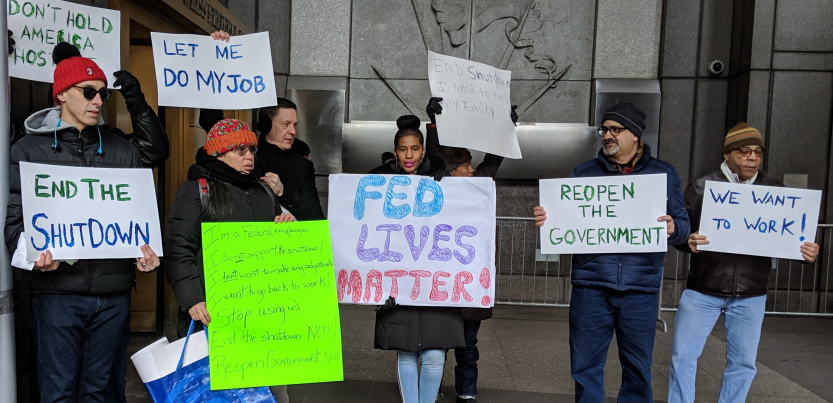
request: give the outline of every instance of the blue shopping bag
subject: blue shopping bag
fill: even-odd
[[[178,364],[174,372],[161,378],[145,384],[154,403],[196,403],[200,402],[217,403],[277,403],[268,387],[222,390],[212,391],[210,387],[209,366],[209,357],[205,357],[182,368],[185,349],[194,327],[194,322],[192,319]],[[208,330],[206,326],[205,333],[207,338]]]

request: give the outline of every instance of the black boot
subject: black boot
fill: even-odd
[[[475,399],[473,398],[471,398],[465,399],[458,396],[456,399],[456,403],[477,403]]]

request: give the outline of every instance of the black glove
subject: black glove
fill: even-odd
[[[121,70],[112,74],[117,78],[113,85],[115,87],[120,87],[118,89],[122,94],[126,100],[134,100],[141,97],[143,94],[141,90],[139,80],[129,72],[125,70]]]
[[[440,182],[442,179],[442,178],[446,176],[446,171],[444,170],[438,170],[433,176],[433,177],[436,182]]]
[[[384,305],[377,306],[376,310],[387,310],[392,309],[397,305],[395,300],[392,296],[388,296],[390,297],[385,301]]]
[[[426,111],[429,117],[432,124],[436,124],[435,114],[441,114],[443,109],[440,103],[444,99],[440,97],[431,97],[427,106],[426,107]]]
[[[14,53],[15,47],[16,42],[14,41],[12,37],[13,33],[11,30],[8,30],[8,54],[10,55]]]
[[[517,105],[513,105],[511,106],[510,117],[514,125],[515,124],[517,127],[517,122],[519,118],[516,112],[516,110],[518,106]]]

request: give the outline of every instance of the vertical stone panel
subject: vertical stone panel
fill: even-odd
[[[770,75],[770,71],[762,71],[754,70],[750,72],[748,105],[747,110],[747,123],[756,128],[766,137],[767,131],[768,111],[769,107]]]
[[[350,55],[350,28],[351,4],[350,0],[296,0],[291,2],[291,22],[290,74],[306,76],[348,76]]]
[[[751,69],[769,69],[771,64],[773,43],[773,33],[775,21],[775,0],[756,0],[755,3],[753,36],[752,41]]]
[[[256,30],[256,2],[252,0],[229,0],[228,2],[227,9],[251,29]],[[272,1],[266,2],[268,3],[275,3]]]
[[[830,20],[833,15],[833,3],[829,0],[777,0],[774,45],[774,51],[808,51],[829,52],[833,51],[833,25]]]
[[[660,121],[658,158],[674,165],[678,172],[684,187],[689,182],[689,170],[691,159],[691,139],[693,132],[693,115],[695,103],[695,79],[663,79],[661,83],[662,93],[662,104]]]
[[[258,2],[258,11],[257,26],[252,26],[257,32],[269,31],[271,52],[274,73],[279,74],[289,74],[290,48],[290,43],[291,7],[290,0],[270,0]],[[238,0],[243,1],[251,2],[251,0]]]
[[[732,27],[734,2],[725,0],[703,0],[702,25],[700,48],[700,60],[698,68],[698,74],[702,77],[708,77],[709,74],[707,70],[708,64],[715,60],[721,60],[725,65],[723,77],[725,77],[730,70],[730,62],[732,35]]]
[[[662,72],[663,77],[693,77],[697,75],[698,38],[700,15],[700,1],[684,0],[667,0],[665,12]]]
[[[726,131],[725,122],[728,86],[728,80],[722,79],[699,79],[697,85],[697,91],[695,113],[695,125],[694,140],[692,150],[692,167],[690,173],[690,178],[696,178],[717,169],[722,160],[722,149]]]
[[[630,1],[610,0],[599,0],[597,5],[596,42],[594,69],[594,78],[641,78],[646,79],[657,78],[658,70],[661,27],[662,0],[634,0]]]

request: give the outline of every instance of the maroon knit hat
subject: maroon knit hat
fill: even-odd
[[[105,74],[94,61],[87,58],[82,57],[78,48],[66,42],[60,42],[54,47],[52,55],[53,61],[56,65],[53,75],[53,99],[58,103],[57,95],[74,85],[84,81],[95,80],[101,80],[107,85],[108,81]]]

